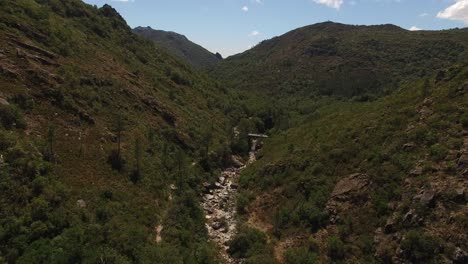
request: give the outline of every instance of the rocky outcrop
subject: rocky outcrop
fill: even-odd
[[[342,179],[336,184],[334,189],[327,203],[326,208],[329,214],[329,220],[331,224],[336,224],[341,220],[339,215],[341,211],[345,211],[356,205],[363,204],[368,200],[368,189],[371,183],[371,182],[367,174],[356,173]]]
[[[341,180],[336,184],[334,189],[331,195],[331,199],[335,200],[346,201],[357,197],[362,195],[363,191],[368,187],[370,183],[368,176],[369,175],[358,173],[349,176]]]

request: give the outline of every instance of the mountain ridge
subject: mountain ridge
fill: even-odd
[[[165,48],[197,69],[204,69],[213,68],[218,62],[222,60],[222,56],[218,53],[214,54],[210,52],[201,46],[191,41],[185,36],[176,32],[152,29],[151,27],[137,27],[132,30],[137,34],[152,41]]]

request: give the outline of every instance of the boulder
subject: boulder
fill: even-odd
[[[433,112],[429,107],[425,106],[423,106],[419,111],[420,116],[420,120],[422,120],[426,119],[433,114]]]
[[[218,230],[222,228],[223,227],[223,223],[219,222],[215,222],[212,224],[212,228],[215,230]]]
[[[336,185],[331,195],[331,198],[337,200],[347,200],[353,197],[360,196],[370,184],[370,181],[368,175],[359,173],[357,173],[340,180]]]
[[[423,174],[423,167],[421,165],[417,165],[410,173],[411,176],[419,176]]]
[[[390,217],[389,217],[386,223],[384,230],[385,233],[388,234],[392,233],[396,231],[395,228],[396,230],[397,221],[396,217],[392,216]]]
[[[465,251],[458,247],[454,250],[452,257],[453,262],[458,264],[458,263],[462,264],[463,263],[467,263],[468,261],[468,255]]]
[[[231,161],[234,167],[239,168],[243,167],[244,165],[245,167],[245,161],[239,156],[234,155],[232,156],[231,157]]]
[[[403,222],[403,224],[408,225],[414,222],[414,220],[419,216],[416,213],[415,209],[410,209],[404,216],[402,220]]]
[[[84,200],[80,199],[79,201],[78,199],[76,203],[79,208],[86,208],[87,206],[86,202]]]
[[[460,169],[464,169],[462,168],[468,167],[468,153],[463,153],[460,157],[458,161],[458,166]]]
[[[0,105],[9,105],[8,101],[5,99],[1,97],[0,98]]]
[[[456,188],[455,191],[456,197],[455,195],[455,200],[458,202],[464,203],[466,200],[466,194],[465,187],[458,187],[460,188]]]
[[[432,190],[427,190],[423,191],[419,194],[415,196],[414,195],[413,201],[415,202],[417,202],[421,205],[427,207],[434,207],[435,205],[436,192]]]
[[[413,143],[407,143],[403,145],[403,149],[407,151],[407,150],[411,150],[415,148],[417,146]]]
[[[238,184],[234,183],[231,183],[230,187],[233,189],[238,189]]]

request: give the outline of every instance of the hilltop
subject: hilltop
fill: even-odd
[[[262,42],[246,52],[230,57],[222,62],[212,71],[212,76],[227,83],[236,88],[248,91],[267,93],[279,98],[285,95],[310,96],[332,96],[346,98],[359,97],[363,98],[377,96],[395,91],[399,85],[409,79],[418,79],[436,70],[467,59],[467,29],[459,29],[440,31],[408,31],[392,25],[368,26],[355,26],[329,22],[325,22],[296,29],[285,34]]]
[[[201,46],[190,41],[186,36],[173,32],[152,29],[151,27],[138,27],[132,30],[137,34],[158,44],[194,67],[198,69],[205,69],[212,68],[218,64],[222,59],[221,54],[213,54]]]

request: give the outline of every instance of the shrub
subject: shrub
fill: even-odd
[[[344,258],[345,254],[345,250],[343,242],[337,237],[335,236],[333,236],[328,239],[328,253],[329,257],[333,260],[340,260]]]
[[[175,82],[175,83],[180,85],[191,86],[192,84],[190,80],[188,79],[183,75],[180,72],[176,71],[171,71],[170,76],[171,80]]]
[[[427,263],[432,260],[440,252],[440,248],[438,243],[432,236],[428,235],[416,230],[413,230],[407,233],[406,239],[402,240],[401,246],[403,250],[406,257],[414,263]]]
[[[118,150],[113,150],[109,156],[108,158],[108,162],[114,170],[121,171],[124,169],[126,162],[119,153]]]
[[[445,147],[439,144],[434,144],[436,145],[431,146],[430,150],[430,154],[433,160],[437,161],[441,161],[442,160],[446,157],[448,153],[448,149]]]
[[[256,248],[260,248],[266,245],[267,240],[265,234],[258,230],[250,228],[247,228],[238,233],[231,242],[230,241],[228,252],[230,255],[236,258],[245,258],[249,255],[253,255],[251,251]]]
[[[15,127],[21,129],[26,127],[26,124],[21,114],[17,108],[10,105],[0,105],[0,121],[2,125],[5,129],[11,129]]]
[[[468,128],[468,112],[466,112],[461,116],[460,121],[461,125],[462,124],[464,128]]]
[[[306,248],[299,248],[297,249],[290,249],[286,251],[285,256],[285,263],[288,264],[310,264],[319,263],[319,258],[316,253],[312,252],[311,252]]]

